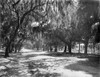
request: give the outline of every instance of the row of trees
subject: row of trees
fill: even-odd
[[[0,3],[0,11],[1,9],[0,16],[0,37],[2,44],[2,45],[5,49],[5,57],[7,57],[9,56],[9,52],[15,51],[16,53],[16,50],[20,50],[26,40],[29,40],[37,46],[39,43],[39,41],[41,41],[43,46],[50,47],[51,51],[52,50],[52,46],[55,47],[55,51],[57,51],[57,47],[65,46],[65,53],[66,51],[66,46],[68,46],[68,49],[71,54],[71,49],[75,43],[76,42],[83,42],[85,45],[85,53],[87,53],[87,50],[88,42],[92,41],[93,42],[94,37],[96,38],[96,42],[99,42],[98,33],[100,33],[98,29],[99,29],[100,26],[96,25],[98,24],[95,24],[100,22],[99,17],[99,2],[97,1],[89,0],[91,1],[83,0],[1,0]],[[40,34],[41,36],[41,37],[39,36]],[[40,38],[42,39],[39,39]]]
[[[69,53],[71,53],[71,49],[75,43],[76,42],[80,43],[84,43],[85,47],[84,53],[87,54],[87,49],[88,45],[90,42],[94,44],[99,42],[100,38],[99,37],[100,34],[97,29],[99,26],[100,28],[99,23],[100,22],[99,15],[99,3],[100,2],[91,0],[89,1],[85,0],[81,0],[77,1],[77,2],[73,0],[74,1],[67,2],[63,0],[64,1],[55,1],[55,3],[56,4],[52,5],[53,9],[51,9],[52,13],[50,17],[52,17],[50,25],[51,27],[46,33],[46,38],[48,34],[49,38],[49,42],[48,40],[46,40],[49,44],[47,45],[54,46],[56,50],[57,49],[56,47],[63,44],[64,46],[65,44],[65,48],[64,52],[66,52],[66,46],[68,46]],[[51,13],[50,11],[49,13]],[[54,12],[55,11],[57,12]]]

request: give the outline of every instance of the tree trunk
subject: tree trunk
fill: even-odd
[[[87,54],[88,42],[86,40],[85,45],[85,49],[84,54]]]
[[[66,53],[67,47],[65,44],[64,53]]]
[[[72,53],[71,50],[71,44],[70,45],[69,43],[68,48],[70,55]]]
[[[15,46],[15,47],[14,50],[15,48],[15,53],[17,53],[17,46]]]
[[[4,58],[5,56],[5,58],[9,57],[9,46],[6,47]]]
[[[95,54],[95,44],[93,47],[93,51]]]
[[[12,53],[13,49],[13,45],[11,44],[9,48],[9,53]]]
[[[55,52],[57,52],[57,46],[55,46]]]
[[[5,57],[9,57],[9,49],[11,45],[12,42],[14,41],[17,34],[17,32],[20,26],[19,21],[19,16],[18,19],[18,25],[17,25],[14,33],[8,43],[6,47],[5,54],[4,58]]]
[[[6,47],[5,54],[4,58],[5,56],[5,58],[8,57],[9,57],[9,52],[11,52],[10,48],[11,46],[11,44],[15,39],[17,33],[17,29],[14,34],[10,40],[9,41]]]
[[[50,45],[50,52],[52,52],[52,47]]]
[[[80,52],[80,41],[79,43],[79,54]]]

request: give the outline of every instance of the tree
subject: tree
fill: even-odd
[[[60,37],[58,34],[60,40],[62,40],[65,44],[66,45],[68,45],[68,49],[70,54],[71,52],[72,45],[75,40],[76,36],[75,35],[75,29],[74,29],[77,24],[77,14],[76,13],[79,7],[78,4],[78,2],[72,1],[70,1],[69,5],[68,3],[66,7],[66,4],[62,4],[65,6],[63,6],[63,10],[59,10],[63,13],[61,13],[62,19],[62,25],[60,25],[61,27],[60,26],[60,31],[61,35],[64,35]],[[66,50],[66,46],[65,45],[65,50]],[[61,5],[60,6],[61,8]],[[66,10],[66,8],[67,8],[67,9]],[[64,39],[63,40],[63,38],[64,38]]]
[[[4,37],[5,36],[8,34],[7,38],[5,38],[6,45],[4,46],[6,47],[5,52],[5,57],[8,57],[9,55],[10,48],[12,43],[16,41],[14,40],[18,38],[17,37],[19,33],[19,32],[23,27],[23,26],[26,21],[25,21],[28,16],[31,15],[36,21],[38,17],[40,18],[44,17],[44,13],[42,16],[40,13],[40,11],[43,11],[39,8],[37,7],[41,7],[46,3],[40,2],[37,4],[35,4],[35,0],[25,0],[27,1],[23,0],[17,0],[19,1],[14,0],[8,1],[10,0],[4,1],[6,0],[2,0],[2,2],[0,2],[1,7],[2,6],[1,8],[5,10],[1,10],[3,11],[1,15],[2,17],[1,16],[2,20],[1,18],[2,22],[1,23],[3,24],[5,28],[3,28],[1,29],[5,32],[4,35],[5,33]],[[15,21],[13,22],[16,23],[12,28],[11,25],[8,24],[12,24],[11,21]],[[7,24],[7,27],[5,27],[4,23]],[[5,16],[9,14],[8,18]],[[37,17],[34,16],[37,15]],[[8,30],[11,29],[13,30]]]
[[[80,7],[77,13],[78,13],[79,20],[80,20],[77,27],[78,30],[81,35],[81,39],[82,37],[81,41],[83,41],[85,45],[85,54],[87,54],[87,50],[89,39],[90,39],[92,34],[91,33],[92,28],[91,30],[91,28],[94,23],[97,22],[98,16],[97,17],[98,13],[98,8],[97,10],[98,6],[98,1],[89,0],[91,1],[80,0]]]

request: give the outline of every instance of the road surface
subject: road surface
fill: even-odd
[[[47,52],[37,52],[34,50],[23,49],[21,52],[22,53],[17,53],[17,56],[16,54],[10,55],[13,56],[6,59],[4,58],[0,58],[0,77],[100,77],[99,72],[100,74],[99,66],[95,66],[94,68],[94,66],[86,65],[83,63],[90,64],[86,62],[88,62],[88,59],[86,58],[80,58],[73,56],[59,56],[47,55]]]

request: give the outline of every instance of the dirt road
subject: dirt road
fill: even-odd
[[[59,56],[47,55],[47,52],[38,52],[31,50],[23,49],[21,53],[19,54],[18,52],[17,56],[15,55],[13,55],[13,56],[6,59],[4,58],[0,58],[0,77],[100,77],[99,72],[100,74],[99,66],[95,66],[89,65],[91,64],[87,62],[89,62],[87,58],[79,58],[75,56]]]

